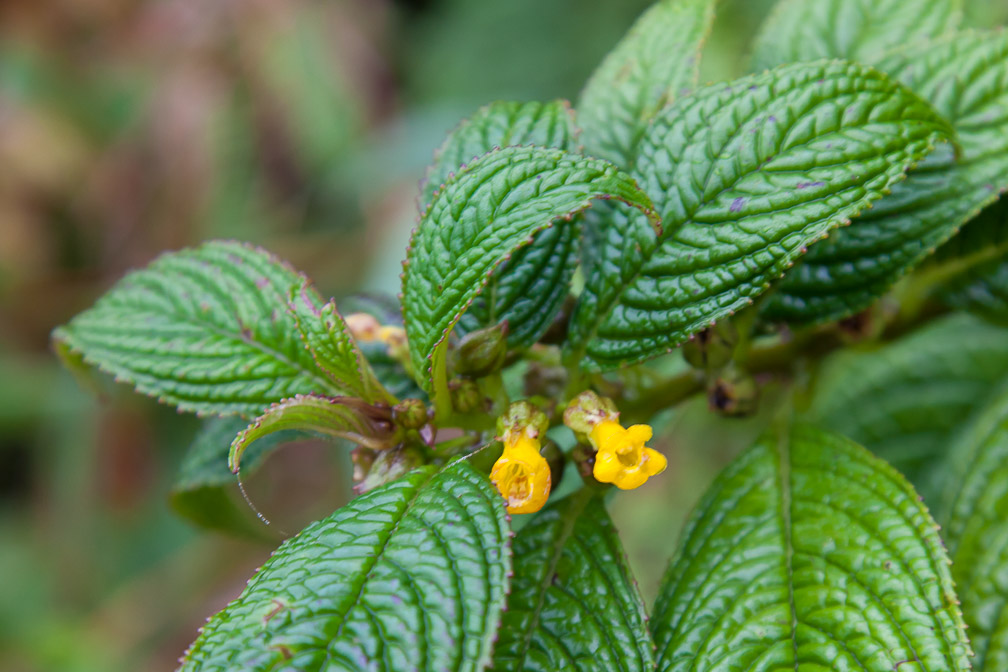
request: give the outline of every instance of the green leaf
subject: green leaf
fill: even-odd
[[[461,318],[458,327],[459,333],[466,333],[507,321],[509,325],[508,341],[514,348],[532,344],[547,330],[566,299],[569,285],[577,264],[580,222],[571,221],[557,224],[536,234],[529,245],[516,251],[493,272],[485,288]],[[451,174],[465,167],[465,163],[498,147],[529,145],[577,151],[577,132],[569,104],[565,100],[546,103],[497,102],[483,108],[453,131],[444,142],[429,173],[421,198],[423,203],[429,203],[438,189]]]
[[[659,0],[638,19],[628,33],[608,55],[589,80],[577,106],[578,120],[584,130],[583,139],[586,153],[607,159],[623,167],[631,166],[636,156],[636,150],[649,122],[658,111],[684,92],[695,87],[698,79],[701,46],[709,33],[714,19],[714,0]]]
[[[968,645],[952,584],[947,559],[933,521],[909,484],[889,466],[849,440],[801,425],[781,436],[766,435],[721,474],[691,516],[658,597],[651,626],[658,647],[659,671],[827,670],[890,671],[904,668],[948,672],[969,671]]]
[[[536,101],[528,102],[498,101],[482,107],[468,119],[464,120],[449,134],[435,154],[434,163],[428,168],[420,196],[421,209],[427,209],[436,194],[450,177],[471,162],[495,148],[528,145],[575,150],[577,132],[573,114],[568,101],[556,100],[545,103]]]
[[[426,466],[356,499],[327,518],[309,526],[283,544],[251,580],[244,593],[209,621],[183,660],[182,671],[367,669],[380,670],[480,671],[489,662],[493,640],[505,601],[511,562],[504,502],[487,479],[462,460],[441,471]]]
[[[810,61],[822,58],[840,58],[855,61],[870,62],[885,51],[907,44],[913,44],[945,34],[957,28],[961,19],[962,0],[780,0],[761,28],[755,40],[752,69],[757,71],[796,61]]]
[[[584,489],[568,498],[550,504],[519,532],[512,545],[517,560],[511,590],[495,647],[494,670],[521,672],[539,670],[546,672],[565,670],[583,672],[654,670],[654,647],[647,629],[647,618],[639,592],[632,578],[622,546],[601,499]]]
[[[656,239],[636,217],[623,218],[622,224],[604,229],[605,239],[573,317],[571,358],[590,369],[611,369],[665,353],[714,322],[751,303],[805,252],[807,245],[823,237],[889,191],[950,129],[924,101],[877,71],[842,61],[788,65],[770,72],[702,89],[660,112],[649,129],[633,172],[663,217],[664,233]]]
[[[129,273],[91,308],[54,332],[54,338],[82,355],[85,361],[135,386],[136,390],[183,409],[201,414],[255,414],[270,403],[301,393],[339,394],[344,391],[325,376],[303,345],[294,317],[287,308],[288,295],[303,284],[304,278],[278,259],[257,248],[239,243],[214,241],[193,249],[164,254],[145,269]]]
[[[618,198],[650,214],[651,202],[633,180],[607,162],[574,155],[561,150],[530,147],[512,147],[491,151],[448,180],[425,213],[413,235],[403,274],[404,316],[414,367],[428,390],[435,389],[435,403],[446,398],[444,347],[449,333],[484,285],[495,268],[536,234],[560,219],[569,219],[599,198]]]
[[[957,437],[949,451],[948,467],[951,474],[945,494],[947,521],[944,526],[946,542],[953,560],[952,573],[958,587],[964,616],[975,653],[974,670],[992,672],[1008,669],[1008,590],[1003,579],[1008,569],[1008,520],[1005,515],[1005,502],[1008,495],[1008,391],[1003,389]]]
[[[394,398],[385,389],[376,377],[369,363],[351,335],[333,300],[324,302],[306,279],[301,286],[292,292],[289,298],[289,306],[295,317],[299,333],[318,368],[325,373],[336,388],[357,396],[367,401],[393,402]]]
[[[231,442],[248,425],[244,419],[230,418],[209,418],[195,437],[184,458],[170,496],[171,507],[180,515],[200,527],[257,536],[262,536],[262,526],[256,524],[247,507],[236,503],[237,479],[228,467],[228,458]],[[246,475],[258,468],[268,455],[280,445],[301,437],[297,432],[279,432],[263,439],[246,453],[242,466]]]
[[[359,342],[358,346],[369,363],[375,376],[384,388],[396,399],[415,398],[426,400],[426,396],[400,361],[390,355],[388,346],[380,340]],[[372,315],[383,325],[402,326],[402,314],[400,302],[395,296],[379,294],[361,294],[349,296],[340,303],[344,315],[359,312]]]
[[[928,271],[940,273],[945,279],[939,290],[940,298],[950,306],[968,310],[989,319],[1003,324],[1008,322],[1008,200],[1002,198],[999,202],[986,209],[957,235],[939,250],[935,256],[936,266]]]
[[[1008,332],[965,314],[941,319],[910,335],[876,350],[839,352],[825,361],[818,379],[808,417],[818,425],[837,431],[864,445],[908,476],[925,496],[931,495],[943,470],[934,468],[947,448],[950,437],[971,412],[988,398],[995,386],[1008,375]]]
[[[916,44],[883,58],[877,66],[928,100],[954,127],[959,147],[958,158],[947,145],[927,158],[871,210],[856,218],[850,227],[837,230],[828,239],[813,246],[801,263],[783,279],[765,309],[767,317],[795,322],[837,320],[866,308],[901,276],[923,260],[1008,187],[1008,35],[1002,32],[979,33],[963,32],[930,43]]]
[[[342,397],[324,397],[316,395],[298,395],[272,405],[234,438],[228,457],[228,466],[234,474],[239,472],[242,455],[255,441],[280,431],[294,430],[331,438],[342,438],[375,448],[389,447],[385,440],[391,436],[391,415],[388,408],[371,406],[356,398]]]

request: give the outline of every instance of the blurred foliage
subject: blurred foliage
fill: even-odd
[[[87,306],[127,269],[145,264],[158,253],[220,236],[261,243],[313,277],[325,294],[342,295],[359,288],[396,292],[405,242],[416,217],[416,182],[446,132],[478,106],[496,99],[575,99],[588,75],[649,1],[510,0],[382,0],[55,0],[9,0],[0,6],[0,395],[0,669],[14,672],[58,669],[66,671],[171,670],[203,619],[235,596],[278,539],[277,529],[295,529],[333,509],[349,497],[346,450],[303,442],[278,452],[247,484],[250,498],[276,525],[258,532],[273,541],[261,543],[198,532],[171,511],[169,490],[199,424],[106,383],[99,403],[60,366],[47,348],[50,330]],[[646,595],[651,596],[686,512],[718,468],[751,440],[762,421],[758,418],[727,426],[713,422],[701,399],[667,418],[662,446],[670,457],[670,476],[659,485],[616,500],[612,511]],[[743,71],[750,38],[773,0],[724,0],[703,62],[703,81],[722,79]],[[967,17],[974,26],[1008,21],[1008,2],[968,1]],[[235,489],[227,501],[256,522]]]

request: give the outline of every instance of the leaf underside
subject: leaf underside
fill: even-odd
[[[508,528],[502,499],[486,479],[461,460],[441,471],[426,466],[356,499],[327,518],[311,525],[283,544],[253,578],[243,594],[210,620],[184,659],[181,670],[308,670],[339,669],[479,671],[488,663],[493,639],[504,603],[511,562],[507,544]]]
[[[906,664],[911,669],[948,672],[969,670],[967,641],[955,600],[947,559],[932,519],[904,479],[887,465],[848,440],[800,425],[784,436],[766,436],[729,466],[711,487],[690,519],[657,601],[652,627],[658,649],[658,670],[738,672],[745,670],[848,670],[890,672]]]
[[[757,34],[752,61],[752,70],[759,71],[787,63],[825,58],[838,58],[869,63],[884,52],[904,44],[912,44],[943,35],[957,28],[961,19],[962,0],[780,0]]]
[[[967,315],[957,315],[941,319],[904,338],[875,350],[839,352],[825,361],[818,377],[808,417],[819,426],[839,432],[863,445],[890,463],[912,480],[928,502],[946,471],[936,466],[947,449],[951,435],[1008,375],[1008,331]]]
[[[341,390],[320,371],[299,336],[296,322],[286,305],[291,290],[302,285],[304,278],[268,253],[241,243],[214,241],[196,248],[163,255],[145,269],[129,273],[92,307],[55,332],[54,337],[85,357],[85,361],[135,386],[138,391],[186,410],[202,414],[253,415],[272,402],[300,393],[319,392],[338,395]]]
[[[631,577],[626,558],[615,529],[600,498],[581,492],[550,505],[536,515],[533,521],[519,532],[513,543],[516,565],[507,607],[504,613],[495,648],[493,669],[497,672],[592,672],[626,672],[652,670],[654,665],[653,645],[647,629],[646,614],[639,592]]]
[[[559,219],[570,219],[597,198],[617,198],[649,212],[651,203],[630,177],[605,161],[573,155],[562,150],[531,147],[509,147],[489,152],[447,181],[430,206],[413,235],[403,275],[404,316],[414,367],[429,391],[433,381],[444,382],[443,356],[445,339],[496,268],[510,254],[527,244],[533,236]]]
[[[944,536],[953,560],[952,570],[975,655],[973,662],[976,672],[992,672],[1008,669],[1008,589],[1003,578],[1008,570],[1008,525],[1004,508],[1008,495],[1008,391],[1002,386],[999,394],[995,395],[977,417],[958,434],[950,449],[947,464],[952,476],[948,479],[945,497]]]
[[[580,228],[579,221],[557,223],[535,235],[528,245],[516,251],[493,272],[484,289],[460,319],[457,329],[460,335],[507,321],[509,326],[507,341],[513,348],[532,345],[548,329],[566,299],[571,279],[576,268]],[[436,190],[451,174],[463,168],[466,163],[498,147],[527,145],[576,151],[578,130],[574,124],[572,111],[567,101],[544,102],[496,102],[484,107],[450,134],[441,147],[432,166],[421,198],[425,204],[430,202]]]
[[[876,71],[856,64],[832,61],[793,65],[700,90],[659,113],[643,143],[632,174],[654,201],[665,232],[656,240],[632,213],[602,232],[605,237],[572,320],[573,352],[585,352],[580,363],[589,369],[609,369],[663,354],[716,321],[748,305],[801,256],[809,246],[886,193],[951,130],[924,101]]]
[[[990,33],[964,32],[895,52],[881,59],[876,66],[927,99],[954,127],[959,148],[958,157],[947,144],[927,158],[871,210],[861,214],[849,227],[835,231],[828,239],[812,246],[807,255],[779,284],[764,311],[769,318],[791,322],[820,322],[844,318],[865,308],[885,292],[904,274],[922,261],[1008,187],[1008,35],[1002,32]]]

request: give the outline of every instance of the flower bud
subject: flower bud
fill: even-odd
[[[682,353],[686,362],[696,369],[705,370],[719,370],[731,362],[738,339],[737,328],[731,320],[725,319],[706,329],[695,334],[694,338],[682,345]]]
[[[747,373],[731,367],[721,375],[711,381],[708,390],[708,401],[711,409],[729,417],[738,417],[750,415],[756,410],[758,398],[758,387],[754,378]]]
[[[378,340],[381,326],[377,319],[370,314],[359,312],[346,315],[344,320],[350,333],[357,342],[364,343],[372,342]]]
[[[456,351],[456,372],[462,375],[478,378],[486,376],[501,369],[504,364],[507,352],[507,322],[495,326],[482,329],[467,334],[460,342]]]
[[[572,399],[564,413],[564,424],[575,432],[579,437],[590,435],[594,427],[601,422],[608,420],[616,421],[619,417],[619,413],[613,401],[604,397],[599,397],[594,391],[587,390]]]
[[[457,378],[448,383],[452,406],[455,410],[461,413],[471,413],[479,410],[483,410],[484,402],[484,397],[480,391],[478,385],[474,380],[467,378]]]
[[[543,438],[549,426],[548,417],[537,407],[526,401],[518,401],[510,405],[507,412],[498,418],[496,427],[498,438],[507,445],[514,437],[521,436],[538,439]]]
[[[429,417],[426,405],[419,399],[409,398],[411,399],[404,399],[393,407],[392,412],[394,421],[397,425],[406,429],[419,429],[429,422]]]

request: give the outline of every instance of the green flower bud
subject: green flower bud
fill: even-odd
[[[708,390],[708,401],[711,409],[723,415],[731,417],[738,417],[750,415],[756,410],[758,399],[758,386],[754,378],[746,372],[737,370],[733,366],[711,381]]]
[[[483,410],[485,400],[478,386],[474,380],[467,378],[460,378],[449,381],[449,389],[452,406],[457,411],[461,413],[471,413],[479,410]]]
[[[392,410],[393,420],[397,425],[406,429],[419,429],[429,422],[428,410],[425,404],[421,400],[412,398],[403,400],[394,406]]]
[[[476,378],[484,377],[499,370],[503,367],[507,352],[507,322],[495,326],[475,331],[468,334],[461,340],[456,351],[456,370],[459,374]]]
[[[682,346],[682,353],[684,358],[692,367],[702,370],[719,370],[731,362],[738,339],[737,328],[731,320],[725,319],[706,329],[695,334],[694,338]]]
[[[563,421],[566,426],[573,430],[580,439],[589,435],[594,427],[601,422],[607,420],[617,421],[619,417],[619,413],[613,401],[605,397],[599,397],[594,391],[586,390],[570,401],[564,413]]]

